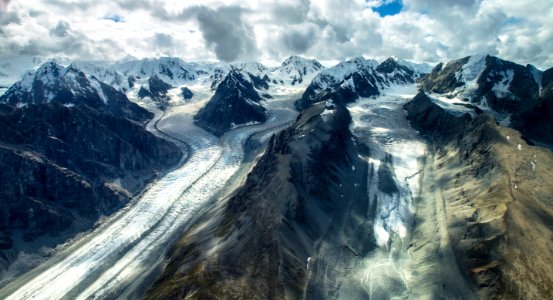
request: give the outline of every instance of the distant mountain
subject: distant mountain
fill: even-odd
[[[317,99],[318,101],[326,99],[319,97],[322,91],[331,92],[336,101],[344,103],[353,101],[359,97],[373,97],[379,95],[384,88],[394,84],[411,84],[426,73],[421,73],[428,69],[426,65],[419,65],[394,58],[389,58],[380,64],[374,60],[367,60],[362,57],[358,57],[345,62],[342,62],[335,66],[321,71],[312,81],[296,104],[299,109],[303,109],[307,107]]]
[[[150,117],[150,113],[128,100],[126,95],[111,86],[100,81],[94,77],[89,78],[80,70],[73,65],[67,67],[63,67],[53,62],[47,62],[40,67],[36,72],[27,73],[22,80],[12,85],[4,95],[0,96],[0,102],[6,103],[13,106],[20,107],[31,104],[59,103],[67,106],[86,105],[105,113],[109,113],[137,121],[142,122]]]
[[[225,132],[235,126],[253,122],[265,122],[267,118],[266,109],[260,104],[261,98],[255,89],[253,84],[238,70],[232,70],[218,86],[213,96],[210,100],[198,113],[194,118],[196,124],[219,137]]]
[[[421,88],[425,91],[430,93],[445,94],[449,97],[457,97],[478,105],[482,108],[488,107],[492,110],[501,113],[513,113],[525,110],[535,105],[539,98],[541,82],[541,72],[531,65],[524,66],[489,55],[475,55],[452,61],[445,64],[441,63],[436,66],[429,75],[422,79]]]
[[[86,76],[90,78],[94,78],[106,84],[111,86],[117,90],[126,93],[133,87],[132,80],[129,80],[129,78],[116,70],[113,66],[107,63],[103,62],[94,62],[78,61],[71,64],[74,68],[83,72]]]
[[[164,108],[167,104],[169,100],[169,96],[167,94],[169,90],[174,87],[165,82],[156,75],[154,73],[148,80],[146,85],[141,86],[138,92],[138,97],[143,98],[149,97],[150,98],[157,103],[160,107]]]
[[[317,75],[309,85],[296,105],[299,109],[304,109],[310,106],[314,99],[323,91],[331,91],[335,94],[338,95],[335,100],[344,103],[350,102],[359,97],[371,97],[379,94],[380,87],[384,84],[384,78],[376,72],[377,62],[373,60],[367,60],[362,57],[358,57],[322,71]]]
[[[395,57],[391,57],[380,63],[375,70],[386,77],[386,81],[391,84],[411,84],[415,83],[418,79],[425,75],[430,73],[433,68],[426,64],[417,64],[409,62],[399,59]]]
[[[273,77],[272,84],[283,84],[296,85],[309,83],[318,73],[325,68],[316,60],[311,59],[307,59],[297,56],[290,56],[281,65],[273,70]]]
[[[201,75],[205,74],[205,70],[200,70],[199,65],[195,63],[186,63],[179,58],[165,57],[160,57],[162,58],[134,60],[128,60],[115,64],[114,68],[125,76],[132,76],[138,79],[148,79],[150,76],[155,75],[165,82],[174,85],[195,80]]]

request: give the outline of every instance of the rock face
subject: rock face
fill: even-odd
[[[341,63],[334,67],[322,71],[316,76],[303,94],[301,99],[296,102],[296,106],[300,111],[310,106],[321,92],[328,91],[337,96],[336,101],[344,104],[353,101],[359,97],[369,97],[379,95],[380,86],[384,85],[384,78],[378,75],[377,71],[375,70],[378,64],[375,60],[365,60],[362,56],[352,60]]]
[[[349,130],[351,118],[344,106],[330,106],[320,103],[303,112],[292,127],[271,138],[267,150],[249,175],[245,184],[233,194],[223,206],[211,212],[183,237],[172,250],[169,265],[148,294],[146,299],[300,299],[307,288],[307,268],[312,254],[320,241],[328,238],[328,228],[343,223],[348,214],[367,214],[366,201],[355,202],[357,195],[367,191],[354,182],[366,182],[367,165],[358,158],[358,153]],[[357,208],[358,203],[365,203],[365,208]]]
[[[214,95],[206,105],[198,113],[194,118],[197,125],[218,136],[223,134],[234,126],[244,124],[251,122],[265,122],[267,118],[266,109],[260,104],[261,98],[250,82],[237,70],[232,70],[218,86]]]
[[[168,90],[174,88],[169,84],[161,80],[157,75],[153,75],[149,78],[147,87],[143,86],[139,89],[138,96],[141,98],[150,97],[154,101],[161,107],[165,107],[169,101]]]
[[[101,85],[95,87],[83,74],[71,68],[64,69],[52,64],[47,64],[40,69],[30,82],[30,90],[25,89],[25,82],[16,83],[0,100],[23,107],[18,108],[4,103],[0,104],[0,163],[2,170],[0,177],[0,264],[3,270],[14,261],[21,250],[31,254],[45,247],[50,248],[81,231],[89,229],[102,216],[111,214],[128,202],[131,197],[145,187],[146,183],[181,159],[182,153],[178,147],[146,131],[142,125],[153,115],[129,101],[125,95],[112,88]],[[101,96],[96,88],[101,88]]]
[[[405,61],[394,57],[390,57],[381,63],[377,66],[376,71],[385,76],[388,83],[399,84],[412,84],[416,82],[420,77],[429,73],[430,73],[431,67],[425,64],[416,64]]]
[[[422,186],[421,197],[434,198],[445,205],[444,213],[447,219],[447,236],[455,251],[459,265],[474,282],[481,297],[485,299],[514,299],[518,298],[547,299],[553,296],[553,274],[549,263],[553,258],[553,187],[549,183],[553,178],[553,171],[549,167],[553,162],[553,154],[548,150],[527,145],[515,130],[499,126],[487,114],[455,116],[433,103],[425,94],[421,93],[405,106],[411,124],[427,138],[431,150],[427,157]]]
[[[478,103],[488,107],[497,112],[504,113],[516,113],[534,106],[538,100],[541,72],[530,65],[524,66],[489,55],[481,55],[468,57],[443,64],[438,64],[429,75],[422,79],[421,88],[426,92],[458,96],[473,103]]]
[[[536,105],[528,109],[517,114],[512,117],[512,126],[520,131],[527,139],[552,146],[553,146],[553,68],[546,70],[543,74],[541,95]]]
[[[183,99],[187,100],[192,99],[194,94],[193,93],[190,89],[186,87],[182,87],[181,90],[181,94],[183,98]]]
[[[331,68],[326,69],[322,71],[316,76],[303,94],[301,99],[296,102],[296,106],[300,111],[310,106],[311,104],[321,100],[321,93],[326,91],[334,95],[335,101],[344,104],[354,101],[360,97],[368,98],[380,95],[383,89],[391,85],[412,84],[423,75],[430,71],[427,65],[416,64],[394,58],[390,58],[379,64],[373,60],[367,60],[362,57],[358,57],[349,61],[343,62]]]

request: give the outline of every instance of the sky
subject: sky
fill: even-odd
[[[310,0],[263,0],[257,1],[239,0],[186,0],[0,0],[0,57],[34,56],[61,57],[84,60],[117,60],[129,55],[140,58],[166,56],[176,56],[188,61],[259,61],[269,64],[276,64],[292,54],[325,61],[339,61],[358,56],[380,60],[393,55],[410,61],[435,63],[477,54],[491,54],[523,64],[531,63],[543,69],[553,67],[553,0],[518,1],[510,0]]]

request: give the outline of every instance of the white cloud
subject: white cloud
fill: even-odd
[[[358,55],[379,59],[393,55],[418,61],[435,62],[453,59],[476,53],[490,53],[521,63],[532,63],[542,68],[553,66],[553,10],[550,0],[537,0],[530,2],[506,0],[403,0],[405,7],[399,14],[382,18],[370,9],[388,0],[318,0],[263,0],[259,1],[217,0],[194,1],[130,0],[101,1],[95,0],[27,0],[23,1],[1,1],[0,9],[0,56],[25,55],[65,56],[84,59],[117,59],[129,54],[140,57],[157,56],[179,56],[186,60],[247,60],[280,61],[292,53],[325,60],[340,60]],[[105,17],[117,15],[125,22],[115,22]]]

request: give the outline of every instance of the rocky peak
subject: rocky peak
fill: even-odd
[[[353,101],[359,97],[370,97],[378,95],[385,82],[385,78],[375,70],[378,64],[373,60],[367,60],[362,57],[358,57],[351,60],[340,63],[333,67],[323,70],[315,77],[302,96],[296,103],[297,108],[301,110],[310,106],[317,98],[318,94],[324,91],[331,91],[340,102],[345,103]]]
[[[512,113],[523,110],[534,105],[539,96],[540,82],[540,71],[530,66],[524,66],[489,55],[475,55],[449,62],[445,65],[440,64],[427,76],[421,81],[421,87],[425,92],[433,93],[446,94],[450,97],[458,97],[500,113]]]
[[[106,113],[115,114],[123,117],[142,122],[150,117],[149,113],[135,104],[129,101],[125,94],[104,83],[93,77],[89,78],[73,64],[65,68],[53,62],[47,62],[34,72],[26,74],[22,80],[12,85],[4,95],[0,96],[0,102],[6,103],[13,106],[19,107],[31,104],[58,103],[68,106],[86,105],[92,108]]]
[[[323,68],[323,66],[316,60],[312,59],[308,59],[298,56],[293,55],[289,57],[282,63],[281,68],[288,69],[295,69],[299,71],[302,71],[305,67],[305,69],[314,70],[319,70]],[[305,74],[307,72],[304,72],[304,76]]]
[[[139,60],[125,61],[118,63],[113,67],[126,76],[132,76],[136,78],[148,78],[155,74],[164,81],[174,86],[197,79],[200,72],[198,64],[185,62],[179,58],[169,57],[162,57],[158,58],[150,58]]]
[[[261,98],[255,89],[253,84],[238,70],[234,68],[229,73],[218,86],[213,97],[210,100],[198,113],[194,118],[196,124],[201,127],[214,134],[220,136],[233,127],[244,124],[254,122],[265,122],[267,118],[266,109],[260,104]]]

